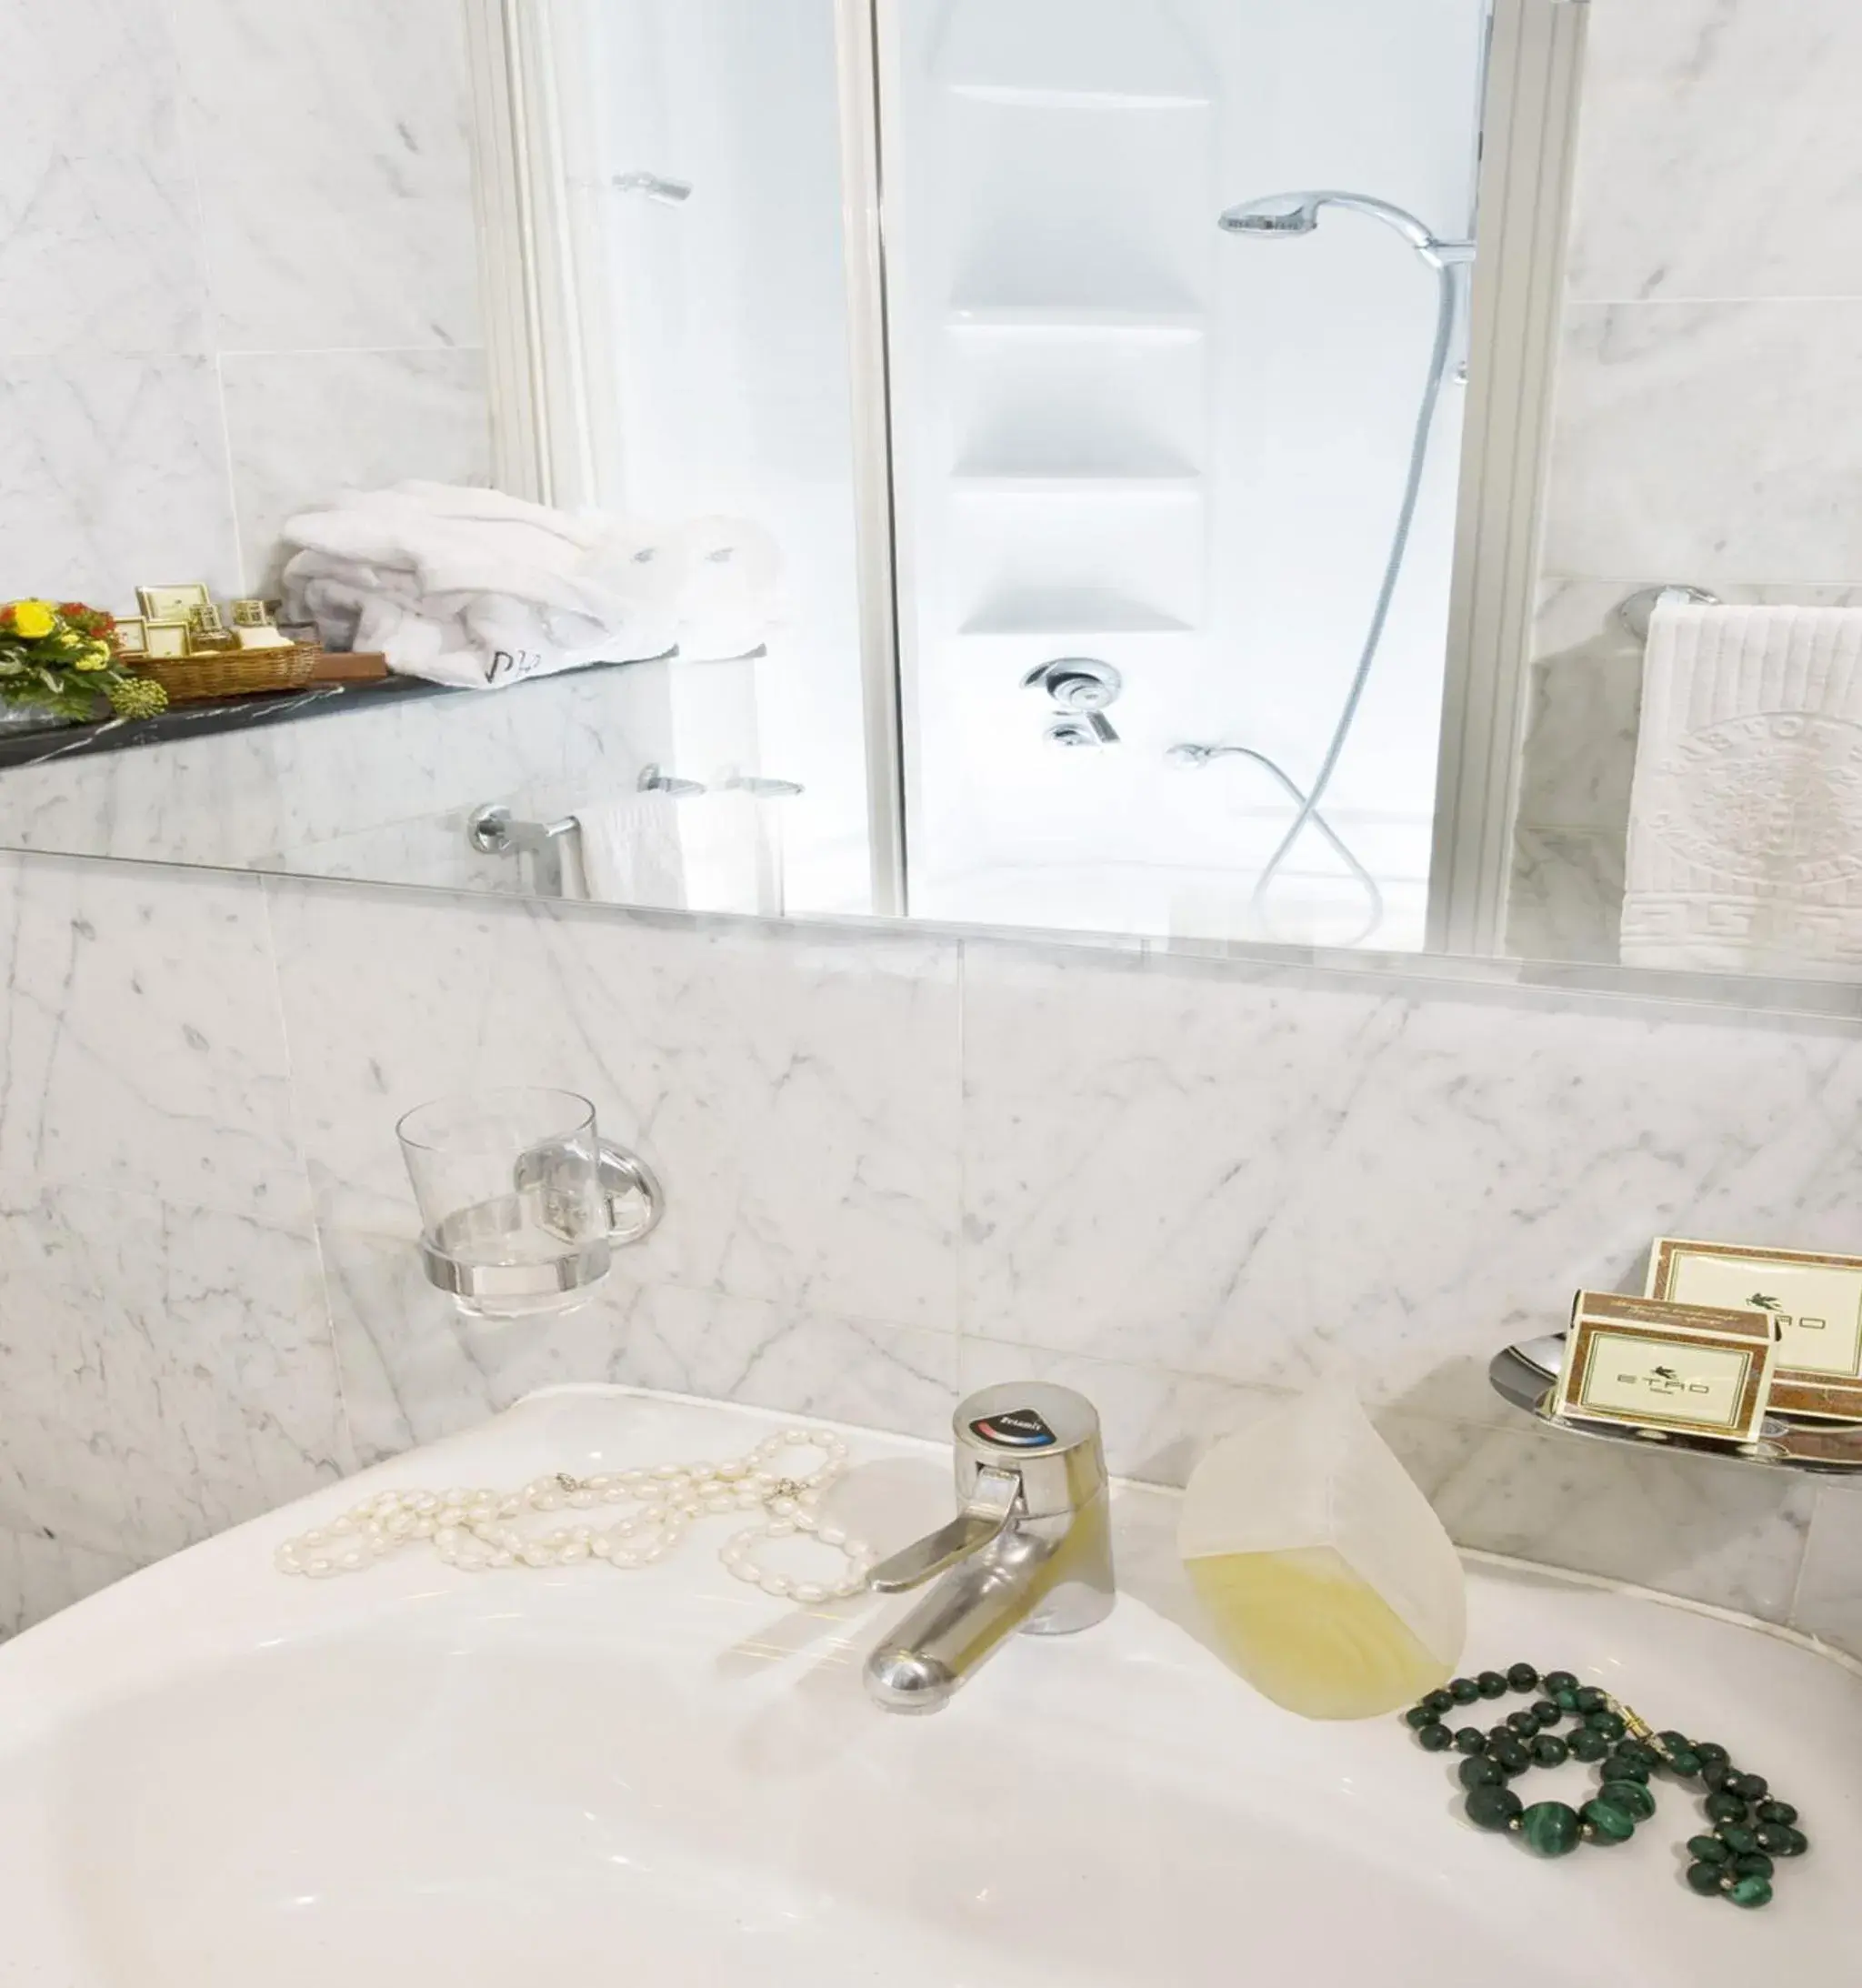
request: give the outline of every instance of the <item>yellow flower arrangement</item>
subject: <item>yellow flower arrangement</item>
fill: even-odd
[[[126,666],[117,648],[114,617],[79,602],[51,603],[35,597],[0,605],[0,701],[71,723],[94,722],[101,718],[144,718],[156,715],[168,705],[163,685]]]

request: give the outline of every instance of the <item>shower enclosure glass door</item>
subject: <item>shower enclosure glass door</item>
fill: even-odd
[[[1420,946],[1427,899],[1459,458],[1465,265],[1445,277],[1385,215],[1341,207],[1307,230],[1294,202],[1266,200],[1259,231],[1218,229],[1225,209],[1297,189],[1353,189],[1421,218],[1423,241],[1471,236],[1487,0],[898,0],[887,8],[884,106],[913,909],[938,918],[1133,931]],[[1406,503],[1444,297],[1456,301],[1446,390],[1432,401],[1411,529],[1377,641],[1370,641]],[[1118,690],[1096,715],[1056,701],[1041,672],[1068,657],[1110,665]],[[1331,759],[1320,802],[1263,890],[1257,888]]]
[[[675,682],[668,723],[806,791],[788,813],[785,899],[788,909],[886,909],[884,789],[902,788],[909,909],[941,920],[1411,949],[1424,943],[1458,479],[1487,0],[536,0],[549,28],[554,154],[564,183],[585,496],[610,507],[749,516],[778,543],[787,576],[787,627],[730,692]]]

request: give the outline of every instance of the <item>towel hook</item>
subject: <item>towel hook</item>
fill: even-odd
[[[1646,644],[1649,638],[1654,611],[1660,605],[1688,605],[1717,607],[1725,604],[1719,597],[1700,587],[1673,583],[1642,589],[1625,599],[1617,610],[1622,624],[1637,641]]]

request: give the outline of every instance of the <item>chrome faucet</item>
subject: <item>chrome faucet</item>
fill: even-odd
[[[1011,1633],[1068,1634],[1104,1620],[1115,1602],[1106,1472],[1096,1412],[1089,1401],[1068,1389],[1044,1383],[1019,1383],[986,1388],[959,1405],[954,1420],[958,1514],[950,1523],[874,1568],[868,1586],[880,1594],[905,1591],[943,1575],[926,1598],[871,1652],[864,1670],[868,1694],[885,1710],[910,1713],[936,1712]]]

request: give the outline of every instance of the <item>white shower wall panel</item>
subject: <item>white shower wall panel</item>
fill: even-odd
[[[1214,223],[1229,203],[1296,187],[1347,187],[1412,208],[1446,236],[1470,226],[1485,0],[890,0],[886,146],[915,902],[946,916],[1010,916],[1036,923],[1099,866],[1126,922],[1156,874],[1143,929],[1170,929],[1180,869],[1200,902],[1226,875],[1239,903],[1290,815],[1271,778],[1233,758],[1189,774],[1164,756],[1181,740],[1243,743],[1271,754],[1303,783],[1316,772],[1363,644],[1399,502],[1435,321],[1434,272],[1376,222],[1335,211],[1298,240],[1226,239]],[[1426,893],[1459,448],[1459,387],[1438,420],[1410,560],[1355,738],[1339,768],[1326,812],[1385,881],[1395,909],[1377,943],[1405,937]],[[1050,711],[1019,679],[1031,667],[1073,652],[1109,660],[1125,677],[1114,748],[1059,752],[1041,737]],[[1289,863],[1284,897],[1311,896],[1319,937],[1339,919],[1336,861],[1310,836]]]

